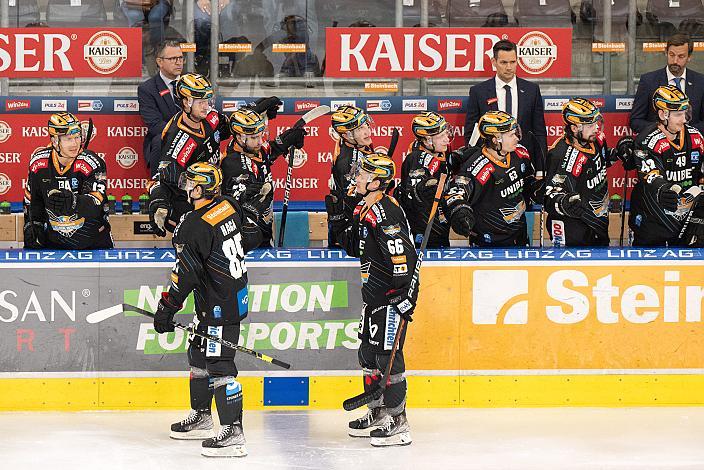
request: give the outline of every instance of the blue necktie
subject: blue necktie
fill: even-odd
[[[675,81],[675,85],[681,92],[682,90],[681,84],[682,78],[682,77],[674,77],[673,80]]]

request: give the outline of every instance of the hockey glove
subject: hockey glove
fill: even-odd
[[[58,189],[53,189],[48,193],[48,197],[46,203],[46,208],[56,215],[68,215],[74,213],[76,206],[76,196],[72,191],[65,189],[60,190]]]
[[[666,211],[675,212],[677,209],[679,197],[678,191],[681,190],[681,186],[669,182],[665,182],[659,186],[656,193],[656,198],[659,205]]]
[[[343,200],[332,194],[325,195],[325,204],[328,217],[328,222],[333,233],[341,232],[346,227],[347,223],[345,215]]]
[[[433,201],[438,182],[438,179],[431,176],[421,180],[418,184],[414,185],[411,191],[416,204],[425,205]]]
[[[471,230],[475,223],[475,218],[471,206],[463,202],[453,205],[450,209],[450,224],[452,228],[457,234],[465,237],[469,237]]]
[[[261,98],[254,103],[253,110],[259,114],[266,112],[267,117],[270,121],[276,118],[279,106],[284,103],[276,96],[270,96],[272,97]]]
[[[633,138],[629,136],[624,136],[618,142],[615,151],[612,149],[611,161],[620,160],[625,170],[632,170],[636,168],[634,156],[635,142]]]
[[[43,222],[26,222],[23,228],[24,242],[24,248],[35,249],[41,249],[46,243],[46,235]]]
[[[555,208],[558,214],[569,217],[576,218],[580,218],[584,212],[584,208],[582,204],[581,197],[578,193],[568,193],[570,194],[565,194],[560,197],[555,204]]]
[[[271,220],[265,220],[265,216],[271,207],[274,193],[272,184],[269,182],[265,182],[261,186],[258,192],[248,199],[242,201],[242,207],[249,217],[255,220],[258,225],[263,222],[263,223],[268,224]]]
[[[408,322],[412,322],[413,320],[412,316],[415,306],[414,302],[409,298],[406,290],[393,290],[386,294],[389,305],[393,307],[400,316]]]
[[[278,136],[276,137],[275,142],[280,145],[286,149],[290,148],[292,146],[298,149],[303,148],[304,144],[304,138],[307,134],[306,129],[302,128],[291,128],[284,131]]]
[[[174,305],[167,292],[163,292],[154,317],[154,328],[157,333],[173,332],[175,328],[173,320],[176,313],[182,307]]]
[[[161,237],[165,237],[166,235],[165,223],[169,213],[169,209],[165,204],[165,200],[154,200],[150,201],[149,210],[149,220],[152,228],[157,236]]]

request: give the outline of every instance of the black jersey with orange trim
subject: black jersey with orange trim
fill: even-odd
[[[608,157],[609,150],[604,135],[598,136],[594,143],[584,146],[563,135],[551,146],[547,157],[550,163],[546,177],[546,202],[545,206],[548,216],[548,228],[553,219],[563,221],[564,231],[575,235],[575,244],[582,245],[593,244],[592,232],[601,240],[608,240],[608,230],[609,218],[608,214],[609,192],[607,170],[611,163]],[[556,204],[562,196],[572,193],[579,193],[585,210],[579,219],[566,217],[557,212]]]
[[[176,262],[172,270],[169,291],[170,297],[179,305],[183,304],[190,293],[194,293],[196,315],[202,324],[216,326],[240,323],[248,314],[247,270],[245,255],[260,244],[261,232],[254,222],[246,217],[237,201],[227,196],[217,196],[207,204],[186,214],[176,228],[172,241],[176,254]]]
[[[56,151],[49,147],[36,151],[30,159],[28,177],[25,189],[24,202],[25,221],[38,222],[45,225],[48,247],[71,249],[112,248],[106,200],[107,174],[105,162],[94,152],[87,150],[82,151],[71,164],[64,167],[60,165]],[[76,206],[74,211],[67,215],[56,215],[46,208],[48,193],[54,189],[72,191],[76,197]]]
[[[405,214],[397,201],[388,195],[379,192],[377,199],[369,207],[365,206],[365,201],[361,200],[354,210],[345,228],[337,236],[348,255],[359,258],[362,287],[362,301],[372,308],[389,304],[388,298],[396,293],[408,290],[415,267],[417,256]]]
[[[523,245],[527,239],[527,229],[525,213],[527,204],[533,196],[533,192],[537,186],[534,169],[527,149],[520,144],[515,151],[508,154],[504,162],[493,157],[486,148],[480,149],[462,165],[451,186],[451,191],[455,194],[461,194],[473,209],[476,221],[469,238],[475,244],[484,246]]]
[[[166,226],[170,231],[180,220],[181,216],[192,208],[185,193],[177,187],[180,175],[187,167],[196,162],[208,162],[218,166],[220,162],[220,143],[231,136],[226,115],[213,110],[199,124],[198,128],[191,128],[184,122],[184,111],[180,112],[171,118],[164,129],[162,136],[162,152],[158,172],[155,176],[156,182],[150,188],[150,196],[152,200],[164,200],[170,209]]]
[[[638,174],[638,182],[632,192],[629,225],[638,238],[638,232],[646,233],[649,240],[662,242],[671,241],[678,236],[687,215],[692,206],[692,198],[685,197],[683,193],[696,185],[702,184],[704,156],[704,138],[698,129],[687,124],[673,141],[669,139],[656,123],[652,123],[635,138],[636,146],[635,157]],[[667,183],[679,184],[681,197],[675,212],[664,210],[657,201],[657,192],[660,186]]]
[[[346,214],[349,218],[360,199],[355,192],[355,183],[350,177],[351,169],[363,158],[368,155],[373,153],[373,149],[367,146],[357,147],[352,146],[347,143],[341,138],[336,144],[333,154],[332,164],[331,194],[344,201]]]

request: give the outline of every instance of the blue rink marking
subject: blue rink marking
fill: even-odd
[[[704,261],[704,250],[697,248],[665,248],[651,249],[630,247],[626,248],[614,248],[572,249],[506,249],[502,248],[490,249],[472,249],[464,248],[437,250],[426,250],[424,260],[430,262],[452,261],[457,262],[527,262],[542,261],[572,263],[583,261],[652,261],[656,260],[669,261]],[[74,263],[89,262],[112,263],[173,263],[175,258],[173,249],[121,249],[88,251],[32,250],[0,250],[0,263]],[[341,250],[315,249],[280,249],[255,250],[246,256],[247,262],[321,262],[326,263],[347,262],[355,260]]]

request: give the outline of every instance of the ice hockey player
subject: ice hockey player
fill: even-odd
[[[603,118],[597,106],[589,100],[582,98],[573,98],[563,106],[562,115],[565,126],[563,135],[550,148],[548,154],[548,165],[546,178],[545,205],[547,216],[547,227],[554,246],[609,246],[608,226],[609,222],[609,194],[607,170],[614,162],[621,160],[625,162],[633,159],[633,140],[629,135],[619,140],[616,150],[609,148],[602,128]]]
[[[528,151],[518,143],[521,137],[521,130],[515,118],[502,111],[489,111],[482,116],[478,123],[478,129],[484,144],[462,165],[447,194],[446,201],[452,227],[458,235],[469,236],[471,244],[478,246],[525,246],[528,242],[525,212],[527,205],[531,199],[539,199],[540,189],[540,182],[535,180],[534,171]]]
[[[38,150],[31,156],[24,200],[24,248],[83,249],[113,248],[113,244],[106,207],[107,176],[105,162],[93,152],[86,149],[87,139],[77,118],[72,113],[63,112],[51,115],[48,123],[50,146]]]
[[[174,93],[183,110],[170,119],[162,133],[162,154],[155,183],[150,188],[150,204],[149,209],[151,225],[157,235],[165,236],[167,231],[172,232],[183,214],[193,209],[185,194],[177,188],[180,175],[187,167],[196,162],[209,162],[216,165],[220,162],[220,142],[227,139],[230,135],[227,119],[223,114],[213,109],[214,99],[213,87],[203,75],[188,73],[180,76],[174,88]]]
[[[196,162],[180,174],[179,189],[185,192],[195,209],[185,215],[175,230],[172,243],[176,251],[176,262],[171,274],[171,284],[160,300],[154,320],[154,328],[159,333],[174,331],[173,319],[190,293],[194,292],[195,304],[194,326],[197,330],[235,343],[239,341],[240,323],[248,314],[248,281],[245,254],[260,244],[261,233],[256,222],[263,209],[269,206],[271,199],[254,200],[242,206],[232,198],[220,195],[222,178],[220,169],[210,163]],[[202,455],[214,457],[239,457],[247,455],[242,424],[242,386],[236,379],[238,372],[234,361],[235,351],[213,341],[192,337],[188,349],[190,372],[190,386],[191,410],[187,418],[171,426],[171,437],[175,439],[205,439],[202,444]],[[214,438],[211,405],[214,394],[221,429]]]
[[[407,295],[417,257],[405,214],[394,198],[384,193],[395,174],[395,163],[383,154],[371,154],[363,157],[357,164],[354,172],[356,193],[361,198],[351,217],[347,219],[345,208],[340,204],[330,204],[332,196],[327,196],[328,211],[334,215],[332,229],[348,255],[360,258],[363,309],[360,324],[358,357],[363,370],[363,380],[365,391],[376,388],[389,362],[394,341],[394,334],[400,323],[401,316],[411,321],[416,298],[408,299]],[[391,370],[390,385],[379,400],[370,404],[366,415],[349,423],[349,434],[354,437],[371,437],[371,444],[375,446],[406,445],[411,443],[410,430],[405,411],[407,385],[404,376],[405,366],[402,348],[407,330],[405,328]]]
[[[416,139],[411,145],[410,151],[406,156],[401,167],[401,181],[394,194],[408,216],[412,235],[417,248],[421,245],[423,236],[428,220],[439,178],[442,173],[448,173],[447,150],[452,139],[446,120],[440,115],[434,112],[423,112],[412,119],[412,131]],[[438,208],[433,224],[427,246],[429,248],[449,247],[450,223],[446,215],[447,208],[442,203]]]
[[[360,159],[373,153],[372,142],[372,128],[373,120],[361,108],[345,105],[338,108],[331,116],[332,128],[339,138],[337,142],[333,153],[330,186],[332,199],[337,203],[343,204],[346,210],[346,217],[350,218],[353,211],[359,201],[359,197],[355,196],[354,181],[350,178],[351,170]],[[340,245],[334,237],[333,231],[329,230],[328,247],[339,247]],[[335,216],[328,211],[328,220],[330,226],[331,218]]]
[[[658,121],[645,128],[636,138],[635,161],[639,179],[632,192],[629,225],[633,233],[633,246],[702,246],[704,242],[704,206],[701,202],[702,167],[704,152],[704,139],[698,130],[688,124],[691,111],[690,102],[686,95],[675,86],[669,85],[657,88],[652,97],[652,104],[658,115]]]
[[[291,146],[301,150],[304,144],[305,128],[292,128],[284,131],[272,141],[268,142],[268,122],[265,113],[260,114],[249,107],[242,107],[230,115],[229,124],[233,138],[228,147],[226,156],[221,161],[225,194],[232,196],[242,204],[254,197],[261,198],[261,191],[268,188],[273,189],[272,166],[278,157],[285,154]],[[263,214],[263,234],[262,247],[270,247],[272,243],[272,232],[273,206]]]

